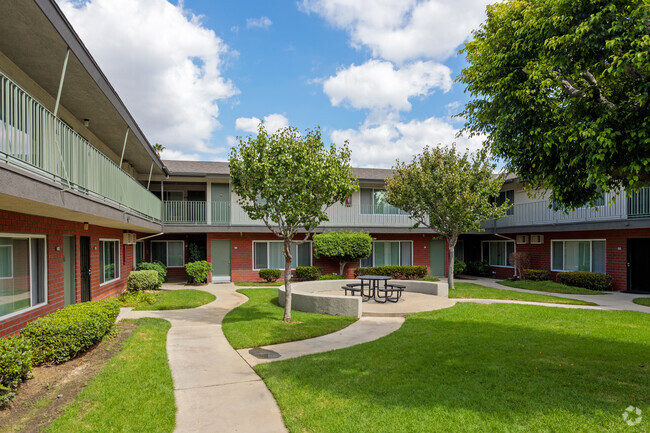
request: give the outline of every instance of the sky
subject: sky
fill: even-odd
[[[457,143],[459,149],[477,150],[482,144],[482,137],[456,137],[464,121],[455,116],[470,97],[455,79],[466,63],[458,51],[484,19],[486,0],[323,0],[277,1],[195,0],[176,1],[156,0],[56,0],[71,23],[152,144],[159,143],[166,147],[162,159],[227,161],[230,149],[241,139],[256,133],[260,120],[270,132],[290,125],[302,131],[320,127],[326,144],[342,145],[347,139],[354,167],[392,167],[397,159],[407,162],[426,145]]]

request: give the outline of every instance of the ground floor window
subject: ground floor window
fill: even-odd
[[[509,257],[511,253],[515,252],[515,242],[507,240],[498,240],[494,241],[482,241],[482,260],[488,262],[489,266],[502,267],[511,267],[509,263]]]
[[[8,315],[47,302],[46,249],[46,241],[45,236],[31,235],[0,235],[0,317]]]
[[[255,270],[270,268],[273,269],[285,269],[285,258],[283,252],[283,241],[253,241],[253,266]],[[292,270],[299,266],[311,266],[312,262],[312,249],[311,242],[305,242],[299,245],[292,245]]]
[[[134,246],[134,261],[136,266],[139,261],[143,261],[145,260],[144,253],[144,242],[142,241],[137,241]]]
[[[151,241],[151,258],[152,262],[159,261],[166,265],[168,267],[182,267],[185,265],[184,248],[184,241]]]
[[[380,266],[397,266],[401,265],[405,266],[409,266],[413,264],[412,241],[374,241],[372,251],[370,256],[361,260],[361,267]]]
[[[454,252],[455,259],[465,262],[464,249],[464,241],[462,240],[458,240],[455,247]]]
[[[557,271],[582,271],[604,273],[606,272],[606,263],[605,240],[555,240],[552,241],[551,256],[552,270]]]
[[[113,281],[119,279],[120,274],[119,257],[119,240],[109,239],[100,239],[100,282],[101,284]]]

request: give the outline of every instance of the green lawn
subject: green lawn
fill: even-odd
[[[237,290],[250,298],[246,303],[232,310],[225,316],[222,326],[225,335],[232,346],[236,349],[274,344],[305,339],[331,333],[343,328],[356,321],[357,318],[309,313],[292,310],[292,324],[282,321],[284,309],[277,304],[277,289],[241,289]]]
[[[570,286],[551,281],[538,281],[522,280],[516,281],[504,280],[498,282],[501,284],[510,287],[555,293],[570,294],[593,295],[603,295],[604,292],[587,289],[580,287]]]
[[[284,281],[283,280],[279,281],[268,282],[264,281],[260,282],[237,282],[233,283],[237,286],[246,287],[278,287],[284,285]]]
[[[640,407],[646,415],[650,412],[650,379],[648,357],[650,350],[650,315],[632,312],[558,309],[538,306],[498,304],[459,304],[451,308],[410,315],[399,330],[379,340],[345,349],[256,366],[255,370],[261,375],[279,403],[286,423],[291,432],[343,433],[348,432],[624,432],[650,431],[650,418],[644,416],[642,424],[632,428],[623,422],[621,415],[629,405]]]
[[[172,377],[167,361],[166,344],[166,335],[170,326],[169,322],[159,319],[146,318],[138,320],[139,326],[125,342],[121,352],[108,363],[102,370],[76,398],[60,417],[54,421],[46,431],[63,433],[74,432],[173,432],[175,425],[175,404]]]
[[[561,304],[582,305],[597,305],[589,302],[544,295],[491,288],[472,283],[456,282],[454,290],[449,290],[449,298],[467,298],[488,299],[511,300],[515,300],[535,302],[541,302]]]
[[[136,293],[127,293],[116,298],[122,307],[134,307],[134,310],[167,310],[195,308],[213,301],[217,298],[212,294],[204,291],[191,289],[181,289],[170,291],[162,291],[142,294]],[[148,300],[153,300],[153,303],[149,303]]]
[[[639,305],[647,306],[650,307],[650,298],[636,298],[632,300],[634,301],[633,302]]]

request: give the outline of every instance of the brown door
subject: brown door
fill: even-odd
[[[81,290],[81,301],[86,302],[91,300],[91,290],[90,277],[91,273],[90,264],[90,238],[86,236],[80,236],[80,268]]]

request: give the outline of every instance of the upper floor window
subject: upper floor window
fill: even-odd
[[[389,204],[386,199],[386,193],[384,189],[364,188],[360,188],[360,213],[363,214],[392,215],[405,215],[405,212]]]
[[[508,240],[497,240],[493,241],[482,241],[482,260],[488,262],[489,266],[502,267],[511,267],[509,263],[509,257],[511,253],[515,252],[515,242]]]
[[[501,191],[495,201],[497,205],[501,205],[507,202],[511,205],[505,215],[514,215],[514,205],[515,201],[514,194],[514,190],[504,190],[506,191]]]
[[[551,256],[552,270],[557,271],[580,271],[606,273],[606,265],[605,240],[552,240]]]

